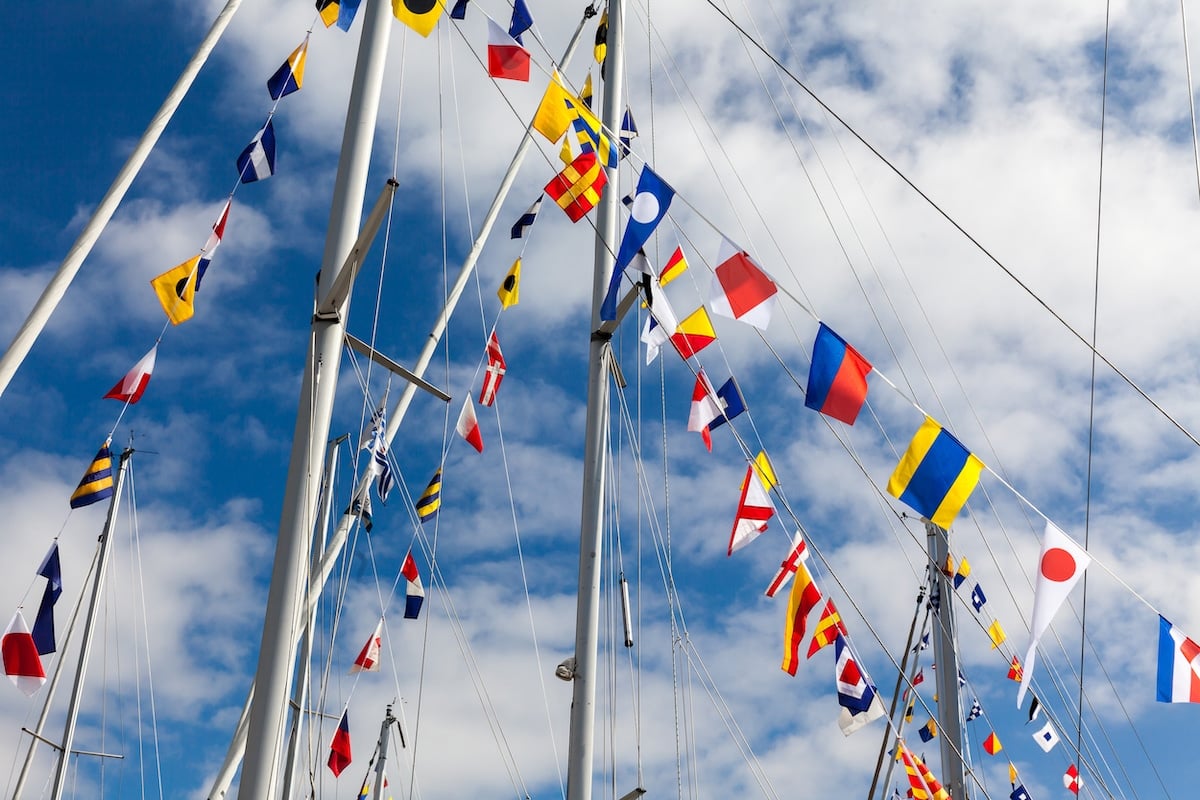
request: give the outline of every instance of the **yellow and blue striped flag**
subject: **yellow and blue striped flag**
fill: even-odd
[[[437,515],[441,505],[440,494],[442,478],[442,469],[438,468],[428,485],[416,503],[415,509],[421,523],[428,521]]]
[[[940,527],[949,528],[976,485],[984,464],[938,423],[927,416],[887,483],[888,493],[905,503]]]
[[[113,493],[112,455],[107,441],[100,449],[84,475],[70,499],[70,508],[80,508],[110,497]]]
[[[605,133],[601,122],[578,98],[566,97],[565,101],[582,152],[596,152],[598,156],[608,168],[616,168],[619,160],[618,148]]]

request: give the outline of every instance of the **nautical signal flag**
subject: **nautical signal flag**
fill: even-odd
[[[360,0],[316,0],[316,7],[324,24],[328,28],[336,24],[342,31],[348,31],[360,5]]]
[[[991,649],[995,649],[1007,639],[1006,635],[998,619],[993,621],[987,630],[991,643]]]
[[[918,756],[907,749],[901,740],[897,745],[897,759],[903,762],[911,786],[910,795],[915,800],[951,800],[948,792],[932,774]]]
[[[1082,783],[1078,770],[1075,764],[1071,764],[1064,773],[1063,780],[1063,786],[1076,795],[1079,794]]]
[[[1054,525],[1047,520],[1039,563],[1030,631],[1030,638],[1024,660],[1024,671],[1017,697],[1017,707],[1021,708],[1035,664],[1037,642],[1092,560],[1084,549]]]
[[[369,490],[369,485],[366,491],[362,496],[362,499],[354,498],[344,514],[348,516],[358,517],[361,521],[363,526],[367,532],[371,532],[373,525],[372,514]]]
[[[567,96],[565,100],[580,148],[584,152],[595,152],[605,166],[616,169],[619,162],[618,149],[604,131],[600,120],[580,99]]]
[[[1200,646],[1160,615],[1157,674],[1156,701],[1170,703],[1200,703]]]
[[[764,330],[768,327],[775,303],[778,290],[775,283],[748,255],[723,237],[711,286],[709,303],[714,313],[741,321]]]
[[[1040,702],[1036,695],[1033,695],[1028,714],[1028,722],[1034,721],[1040,713]]]
[[[275,173],[276,153],[275,135],[272,118],[268,118],[263,128],[259,130],[247,146],[235,160],[241,183],[247,183],[265,179],[270,177]]]
[[[406,578],[406,599],[404,617],[408,619],[418,619],[425,595],[424,590],[416,564],[410,550],[407,554],[402,566],[401,573]]]
[[[757,472],[755,463],[748,466],[741,488],[741,492],[728,546],[727,555],[741,548],[756,538],[767,529],[767,522],[775,513],[775,509],[768,493],[770,487],[768,483],[769,477]]]
[[[578,97],[588,109],[592,109],[593,91],[592,75],[589,70],[586,76],[584,84]]]
[[[1023,785],[1018,786],[1014,786],[1013,790],[1010,795],[1010,800],[1032,800],[1030,795]]]
[[[832,643],[842,635],[849,635],[832,599],[829,599],[816,626],[806,658],[810,659],[816,652]]]
[[[58,544],[55,540],[36,573],[47,580],[39,606],[31,634],[39,655],[46,655],[56,651],[56,643],[54,617],[54,607],[62,592],[62,578]]]
[[[521,272],[521,259],[517,258],[506,275],[497,291],[497,295],[503,310],[519,303],[519,288]]]
[[[528,230],[535,222],[543,198],[540,194],[532,205],[522,215],[512,227],[511,232],[511,239],[520,239],[524,237]]]
[[[34,695],[46,681],[46,677],[37,648],[19,608],[14,615],[0,643],[0,647],[5,673],[16,687],[27,696]]]
[[[984,464],[928,415],[915,435],[888,482],[887,491],[941,528],[949,528],[976,485]]]
[[[330,752],[327,762],[329,768],[336,778],[344,769],[352,763],[352,758],[348,714],[348,707],[343,713],[330,745]]]
[[[871,364],[823,322],[819,324],[814,346],[804,405],[848,424],[853,425],[867,397],[868,386],[866,378],[873,368]]]
[[[531,58],[530,54],[520,43],[489,17],[488,22],[488,43],[487,47],[488,73],[493,78],[514,80],[524,82],[529,81]]]
[[[869,677],[856,658],[846,636],[838,635],[835,641],[836,660],[835,665],[835,681],[840,705],[854,714],[866,713],[871,707],[876,695],[876,688],[871,682]]]
[[[1008,679],[1018,682],[1022,680],[1023,673],[1023,669],[1019,659],[1017,656],[1013,656],[1007,675]]]
[[[211,262],[216,250],[222,242],[231,204],[231,197],[226,202],[217,220],[213,225],[212,232],[200,254],[196,272],[195,288],[198,292],[202,281]]]
[[[767,597],[772,597],[797,573],[801,563],[808,558],[807,546],[802,531],[798,529],[794,534],[788,556],[781,563],[780,569],[765,592]]]
[[[688,263],[682,250],[682,246],[677,246],[663,268],[659,276],[659,283],[662,287],[666,285],[686,271],[688,267]]]
[[[995,732],[992,732],[984,741],[982,747],[990,755],[995,755],[1003,749],[1001,742]]]
[[[486,355],[488,363],[485,369],[479,400],[480,404],[484,406],[493,406],[497,392],[506,370],[506,364],[495,331],[493,331],[490,336],[486,351]]]
[[[670,339],[682,357],[686,359],[696,355],[709,345],[716,340],[716,334],[704,306],[701,306],[677,324],[676,328]]]
[[[318,11],[324,25],[328,28],[335,24],[338,20],[339,6],[338,0],[316,0],[315,6]]]
[[[467,396],[456,424],[456,432],[478,452],[482,453],[484,447],[481,432],[473,403],[470,396]]]
[[[616,320],[619,287],[624,270],[643,247],[668,211],[675,193],[673,189],[647,165],[641,171],[626,227],[618,250],[609,287],[601,307],[601,320]]]
[[[137,403],[141,398],[151,377],[156,362],[157,342],[103,397],[107,399],[113,399],[132,404]]]
[[[745,411],[746,407],[744,399],[734,378],[730,377],[716,392],[720,408],[717,417],[710,422],[708,428],[712,430],[725,424]]]
[[[380,671],[381,636],[384,620],[381,618],[373,632],[363,647],[353,663],[350,670],[351,674],[364,671]]]
[[[564,86],[560,74],[555,70],[536,111],[531,126],[545,137],[550,143],[557,143],[563,136],[571,124],[573,107],[569,105],[570,94]]]
[[[452,19],[465,20],[467,7],[470,0],[457,0],[450,14]]]
[[[585,215],[598,203],[607,181],[607,176],[598,161],[595,152],[583,152],[560,172],[544,187],[544,191],[562,208],[572,222],[576,222]]]
[[[721,415],[721,409],[715,391],[702,369],[698,371],[692,397],[687,429],[691,432],[699,432],[708,451],[711,452],[712,446],[709,425],[712,421]]]
[[[178,325],[194,316],[194,302],[198,265],[201,257],[198,255],[153,278],[150,283],[167,317],[173,325]]]
[[[980,611],[987,600],[985,595],[980,585],[976,583],[971,593],[971,601],[973,606],[976,611]]]
[[[267,87],[271,98],[276,101],[302,88],[309,37],[306,36],[302,44],[295,49],[273,75],[267,80]]]
[[[1060,739],[1059,735],[1051,722],[1047,721],[1043,727],[1032,735],[1034,740],[1044,752],[1049,752],[1056,746]]]
[[[437,514],[441,506],[440,494],[442,479],[442,470],[439,466],[415,505],[415,510],[419,519],[423,523],[433,519]]]
[[[393,15],[400,21],[424,37],[428,37],[435,27],[445,8],[443,0],[392,0]]]
[[[937,726],[935,721],[931,718],[930,718],[925,725],[920,728],[918,732],[920,737],[923,742],[928,742],[937,737]]]
[[[966,720],[968,722],[972,721],[978,718],[982,715],[982,707],[977,697],[972,700],[972,705]]]
[[[112,458],[108,442],[106,441],[99,450],[70,498],[70,508],[80,508],[111,497],[113,493]]]
[[[629,154],[632,139],[638,137],[639,133],[638,129],[628,106],[624,113],[619,134],[620,148],[620,158],[623,159]]]
[[[522,42],[521,35],[532,27],[533,20],[524,0],[515,0],[509,29],[507,33],[518,42]]]
[[[963,556],[953,576],[953,584],[955,589],[958,589],[970,574],[971,568],[967,558]]]
[[[639,338],[646,346],[646,365],[653,362],[662,346],[670,342],[678,327],[678,320],[666,296],[658,282],[652,277],[648,280],[649,286],[647,305],[649,311]]]
[[[822,596],[811,575],[803,563],[798,559],[788,574],[795,574],[795,579],[789,597],[783,640],[783,656],[781,668],[791,676],[796,674],[799,662],[799,648],[805,637],[808,616],[820,601]]]

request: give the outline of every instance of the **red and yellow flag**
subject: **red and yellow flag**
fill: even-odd
[[[848,637],[848,633],[831,598],[827,603],[818,622],[806,658],[810,658],[819,650],[834,643],[839,633]]]
[[[934,777],[919,757],[907,749],[901,741],[897,746],[897,760],[903,761],[911,787],[911,797],[915,800],[951,800],[948,792]]]
[[[545,191],[565,212],[573,222],[577,222],[597,204],[607,181],[607,177],[594,152],[585,152],[576,158],[545,186]]]
[[[803,562],[797,562],[795,576],[790,592],[787,613],[785,621],[783,657],[781,668],[790,675],[796,675],[799,659],[799,648],[805,636],[807,616],[823,597]]]

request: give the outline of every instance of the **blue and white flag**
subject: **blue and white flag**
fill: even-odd
[[[976,697],[973,701],[971,709],[967,717],[968,722],[972,721],[982,715],[982,708],[979,701]]]
[[[511,232],[511,239],[519,239],[524,238],[528,230],[534,223],[538,214],[542,200],[542,196],[540,194],[538,198],[529,208],[516,222],[512,227]]]
[[[836,653],[835,676],[839,704],[854,714],[864,713],[869,709],[876,694],[876,689],[871,683],[868,675],[858,664],[845,637],[839,634],[835,641]]]
[[[620,145],[620,158],[624,158],[628,155],[632,139],[639,135],[637,127],[629,108],[627,107],[624,114],[619,135]]]
[[[40,655],[56,652],[54,617],[54,606],[62,592],[62,579],[58,545],[54,542],[39,568],[37,574],[47,579],[31,635]]]
[[[250,143],[238,157],[236,163],[242,184],[269,178],[274,174],[276,152],[275,137],[272,119],[269,118],[264,126],[255,136]]]
[[[626,227],[616,258],[612,278],[601,308],[601,320],[615,320],[618,300],[618,292],[625,267],[631,263],[665,215],[675,194],[674,190],[652,171],[649,166],[644,166],[640,176],[635,196],[630,208],[631,215]]]
[[[467,7],[469,0],[457,0],[450,14],[451,19],[465,20]]]
[[[976,611],[980,611],[987,600],[985,595],[980,585],[977,583],[974,587],[971,593],[971,601],[973,606]]]
[[[524,0],[515,0],[513,11],[508,34],[519,43],[523,45],[521,34],[530,29],[533,23],[532,17],[525,4]]]
[[[393,483],[393,478],[389,461],[387,455],[387,445],[385,437],[387,392],[372,415],[370,429],[364,432],[360,440],[360,449],[367,449],[372,455],[371,471],[377,476],[377,491],[381,501],[385,503]]]
[[[742,396],[734,378],[730,377],[716,392],[722,407],[721,414],[709,423],[708,427],[709,431],[721,426],[746,410],[745,402]]]

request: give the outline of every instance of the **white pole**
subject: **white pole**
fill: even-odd
[[[268,800],[275,797],[297,638],[304,621],[303,601],[308,582],[308,565],[321,462],[328,435],[341,358],[346,309],[336,319],[314,318],[301,390],[255,682],[254,698],[249,713],[245,758],[239,789],[240,800]],[[324,297],[336,278],[359,232],[392,21],[391,6],[386,0],[368,0],[365,4],[364,25],[350,98],[318,287],[317,297]]]
[[[241,4],[242,0],[228,0],[139,140],[134,149],[74,243],[0,360],[0,396],[6,388],[63,297],[78,271],[111,218],[213,49]]]

